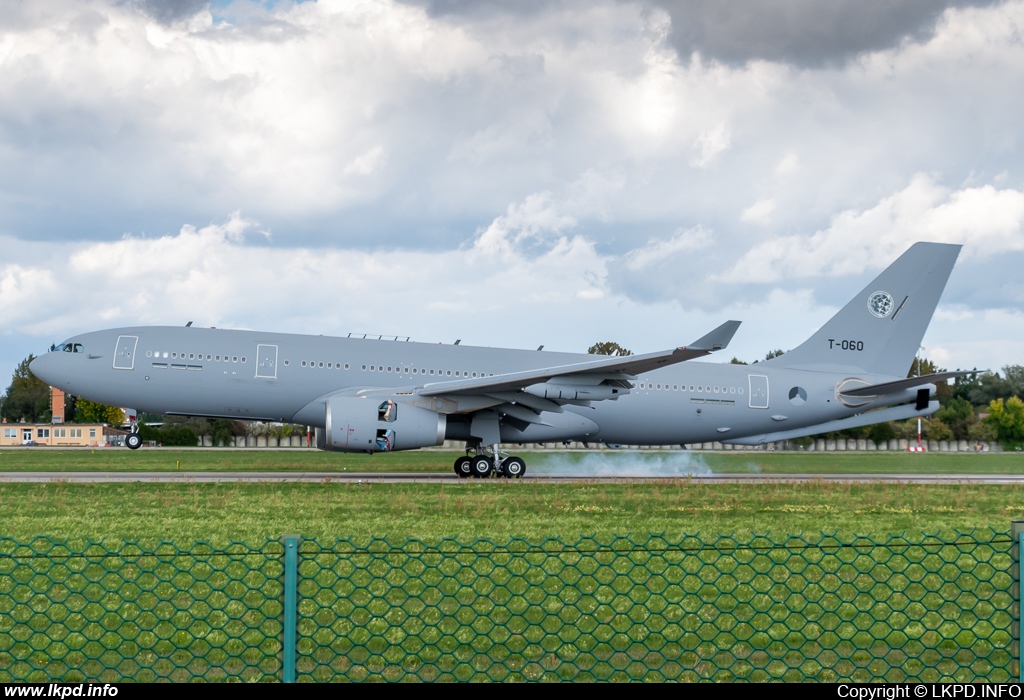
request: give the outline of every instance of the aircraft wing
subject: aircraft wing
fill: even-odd
[[[970,371],[955,371],[933,374],[859,387],[841,392],[843,396],[860,397],[876,397],[885,395],[901,393],[907,389],[937,383],[951,378],[981,373],[988,370],[972,370]]]
[[[726,347],[740,325],[740,321],[728,321],[690,345],[669,350],[639,355],[620,357],[608,357],[570,364],[463,380],[430,383],[423,386],[417,393],[422,396],[440,396],[456,394],[492,394],[496,392],[516,391],[532,385],[546,382],[556,378],[566,378],[579,377],[581,381],[593,380],[595,375],[618,374],[623,379],[628,379],[637,374],[706,355]]]

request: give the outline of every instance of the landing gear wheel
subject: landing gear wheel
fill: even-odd
[[[471,464],[472,461],[470,457],[466,456],[457,459],[454,464],[454,470],[459,478],[467,478],[473,476],[473,472]]]
[[[142,440],[140,436],[136,433],[130,433],[125,439],[125,443],[128,448],[134,450],[138,449],[142,444]]]
[[[507,478],[520,478],[525,474],[526,468],[525,462],[521,458],[515,457],[510,457],[502,463],[503,475]]]
[[[479,455],[471,459],[471,465],[472,475],[477,478],[486,478],[490,476],[493,468],[491,458],[484,455]]]

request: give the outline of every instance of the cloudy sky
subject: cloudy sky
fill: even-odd
[[[595,341],[614,340],[640,353],[689,342],[729,318],[745,322],[727,353],[749,361],[798,344],[915,240],[954,242],[965,246],[924,344],[925,354],[947,368],[1024,364],[1024,1],[916,0],[534,0],[333,0],[306,2],[94,0],[0,1],[0,390],[18,361],[76,332],[141,323],[270,329],[317,334],[384,333],[425,341],[582,351]]]

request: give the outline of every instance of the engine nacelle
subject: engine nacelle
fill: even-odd
[[[443,444],[447,420],[445,415],[388,399],[352,397],[335,397],[326,400],[325,429],[317,429],[317,448],[331,451],[372,453],[374,452],[404,450]]]

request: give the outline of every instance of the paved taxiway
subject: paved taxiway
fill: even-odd
[[[313,483],[454,483],[460,481],[454,473],[280,472],[183,472],[0,472],[0,483],[47,483],[51,482],[84,483]],[[590,475],[578,473],[546,474],[528,474],[523,479],[533,482],[605,481],[610,482],[662,482],[677,479],[687,479],[694,483],[748,483],[833,481],[851,483],[966,484],[986,484],[1001,485],[1024,484],[1024,474],[758,474],[754,473],[734,474],[667,475]]]

